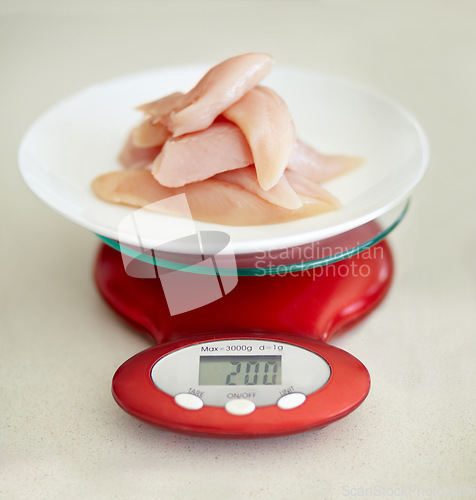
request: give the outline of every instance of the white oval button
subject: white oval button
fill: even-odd
[[[285,410],[290,409],[296,408],[304,403],[306,399],[306,395],[299,393],[291,393],[281,397],[278,401],[277,404],[278,407]]]
[[[203,406],[203,401],[197,396],[193,394],[185,393],[180,393],[175,396],[175,402],[180,406],[187,409],[192,410],[200,410]]]
[[[255,410],[256,406],[252,401],[243,399],[232,399],[226,403],[225,408],[228,413],[235,415],[241,416],[246,415],[251,413]]]

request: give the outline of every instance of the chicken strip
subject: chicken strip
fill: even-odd
[[[210,69],[192,90],[185,95],[179,107],[170,113],[168,125],[174,136],[178,136],[205,129],[226,109],[237,101],[247,92],[254,87],[270,72],[272,65],[272,58],[268,54],[256,53],[247,53],[226,60]]]
[[[243,134],[237,126],[229,122],[216,122],[205,130],[189,134],[167,141],[162,150],[155,160],[152,167],[152,173],[159,183],[167,187],[179,187],[186,184],[206,179],[219,173],[244,167],[254,163],[251,151]]]
[[[164,144],[171,134],[166,126],[160,122],[154,123],[152,118],[148,118],[132,131],[132,144],[140,148],[147,148],[161,146]]]
[[[155,159],[162,149],[161,146],[148,148],[138,147],[135,145],[131,133],[128,138],[118,157],[118,160],[125,169],[140,169],[148,167]]]
[[[325,155],[320,153],[302,141],[297,138],[296,145],[288,165],[288,170],[319,183],[322,183],[349,171],[361,165],[364,161],[363,158],[337,155]]]
[[[296,209],[302,207],[302,202],[298,195],[291,186],[285,176],[282,176],[279,181],[274,187],[267,191],[263,190],[258,183],[255,166],[249,166],[240,169],[224,172],[215,176],[214,179],[220,180],[243,187],[243,188],[269,202],[288,209]]]
[[[250,146],[253,156],[259,183],[262,189],[269,190],[278,183],[294,150],[296,139],[294,123],[285,103],[274,91],[264,87],[256,87],[250,91],[236,103],[223,112],[223,116],[237,125],[243,132]]]
[[[324,200],[302,196],[303,206],[295,210],[289,210],[272,204],[236,185],[216,179],[208,179],[201,182],[189,184],[180,188],[167,188],[162,186],[154,180],[149,170],[124,170],[101,175],[93,181],[92,188],[98,197],[108,202],[124,204],[139,208],[145,207],[154,211],[154,202],[179,194],[186,194],[188,203],[194,219],[212,223],[237,226],[271,224],[289,221],[326,212],[335,208]],[[160,203],[160,213],[181,217],[188,215],[178,211],[177,204],[172,200],[169,207],[166,203]]]

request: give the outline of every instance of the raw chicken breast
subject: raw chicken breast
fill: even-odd
[[[140,208],[145,207],[157,201],[182,193],[186,194],[189,206],[194,219],[213,223],[239,226],[269,224],[289,221],[323,213],[335,208],[324,200],[302,197],[303,206],[295,210],[288,210],[270,203],[236,185],[216,179],[208,179],[201,182],[189,184],[180,188],[167,188],[162,186],[154,180],[150,171],[146,170],[128,170],[109,173],[98,177],[92,182],[92,187],[98,197],[106,201],[124,204]],[[161,213],[182,217],[187,215],[177,212],[177,204],[172,201],[169,208],[165,204],[161,204]]]
[[[164,122],[168,119],[168,115],[175,109],[180,107],[184,101],[185,94],[181,92],[176,92],[157,100],[138,106],[136,109],[144,112],[148,116],[152,118],[152,122],[156,123],[160,121]]]
[[[168,125],[174,136],[178,136],[205,129],[227,108],[236,102],[247,92],[254,87],[270,72],[272,65],[272,58],[268,54],[256,53],[248,53],[228,59],[209,70],[193,89],[186,95],[178,108],[171,112]]]
[[[302,141],[297,139],[294,151],[291,157],[287,168],[289,170],[314,181],[314,182],[321,183],[331,179],[349,171],[361,165],[364,161],[362,158],[336,155],[324,155],[318,152]]]
[[[132,131],[132,141],[134,145],[140,148],[148,148],[158,146],[162,146],[166,141],[170,135],[170,133],[166,126],[160,122],[154,123],[153,122],[152,118],[148,118]]]
[[[238,125],[244,134],[250,146],[253,156],[259,184],[264,190],[268,190],[277,184],[283,173],[293,152],[296,140],[294,123],[285,103],[274,91],[264,87],[256,87],[248,92],[237,102],[223,112],[224,117]]]
[[[286,171],[283,177],[286,178],[289,184],[294,191],[300,195],[302,195],[313,198],[317,198],[325,201],[336,208],[342,207],[340,201],[333,195],[318,183],[311,179],[303,177],[295,172],[291,171]]]
[[[161,147],[142,148],[135,145],[132,138],[132,134],[131,133],[118,157],[119,162],[127,169],[139,169],[144,168],[151,164],[157,156],[161,150]]]
[[[161,152],[154,161],[152,168],[152,174],[159,183],[167,187],[179,187],[186,184],[206,179],[222,172],[245,167],[253,163],[251,151],[244,136],[238,127],[230,122],[216,122],[205,130],[188,134],[166,142]]]
[[[302,202],[297,194],[289,184],[285,176],[282,176],[279,181],[274,187],[267,191],[263,190],[258,183],[255,166],[244,167],[233,171],[229,171],[216,175],[214,179],[225,181],[239,186],[269,202],[288,209],[296,209],[302,207]]]
[[[194,219],[206,222],[240,226],[281,223],[324,213],[339,207],[341,203],[320,184],[362,164],[361,158],[322,155],[296,137],[294,123],[284,102],[275,92],[258,84],[271,71],[272,57],[262,53],[248,53],[231,58],[215,66],[187,93],[176,92],[138,107],[145,115],[143,122],[132,131],[119,156],[119,160],[126,170],[103,175],[93,181],[92,188],[102,200],[158,211],[163,214],[188,217],[174,201],[176,195],[185,193]],[[153,204],[162,200],[160,206]]]

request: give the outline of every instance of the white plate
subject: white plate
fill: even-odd
[[[262,83],[277,91],[285,100],[294,118],[298,136],[323,153],[347,154],[366,158],[365,165],[326,184],[327,188],[343,202],[343,208],[333,212],[296,221],[272,225],[239,227],[196,222],[197,230],[219,230],[230,234],[234,254],[243,254],[299,245],[329,237],[357,227],[385,213],[407,198],[423,175],[429,159],[428,143],[424,133],[414,118],[399,106],[374,92],[357,85],[318,73],[294,68],[276,67]],[[208,68],[203,66],[188,66],[168,68],[124,77],[88,88],[53,107],[34,123],[22,141],[19,154],[20,169],[27,184],[49,206],[74,222],[94,232],[118,240],[118,227],[125,217],[136,209],[107,203],[96,198],[90,187],[91,182],[98,174],[120,169],[117,156],[131,128],[141,120],[141,113],[134,110],[135,106],[178,90],[188,91]],[[149,218],[155,229],[154,245],[169,241],[189,227],[189,221],[150,212]],[[121,242],[135,244],[137,235],[121,235]]]

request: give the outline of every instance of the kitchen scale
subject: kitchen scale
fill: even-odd
[[[406,213],[410,193],[422,177],[428,161],[428,145],[421,127],[406,111],[372,91],[321,74],[292,68],[276,69],[265,82],[285,99],[295,120],[298,133],[318,150],[365,157],[365,165],[325,185],[344,205],[335,212],[281,224],[243,227],[222,226],[167,216],[103,202],[93,195],[89,184],[98,174],[119,169],[116,157],[130,128],[138,121],[134,106],[174,91],[191,87],[204,71],[204,66],[187,66],[133,75],[91,87],[55,106],[36,121],[24,137],[19,154],[20,169],[28,185],[49,206],[102,238],[95,265],[95,280],[100,293],[120,316],[153,339],[156,344],[125,362],[114,375],[112,389],[115,400],[128,413],[162,429],[199,436],[223,438],[273,437],[321,428],[349,414],[363,402],[370,389],[370,378],[365,366],[352,355],[327,343],[333,336],[346,331],[372,311],[387,294],[393,275],[392,254],[384,238],[396,227]]]

